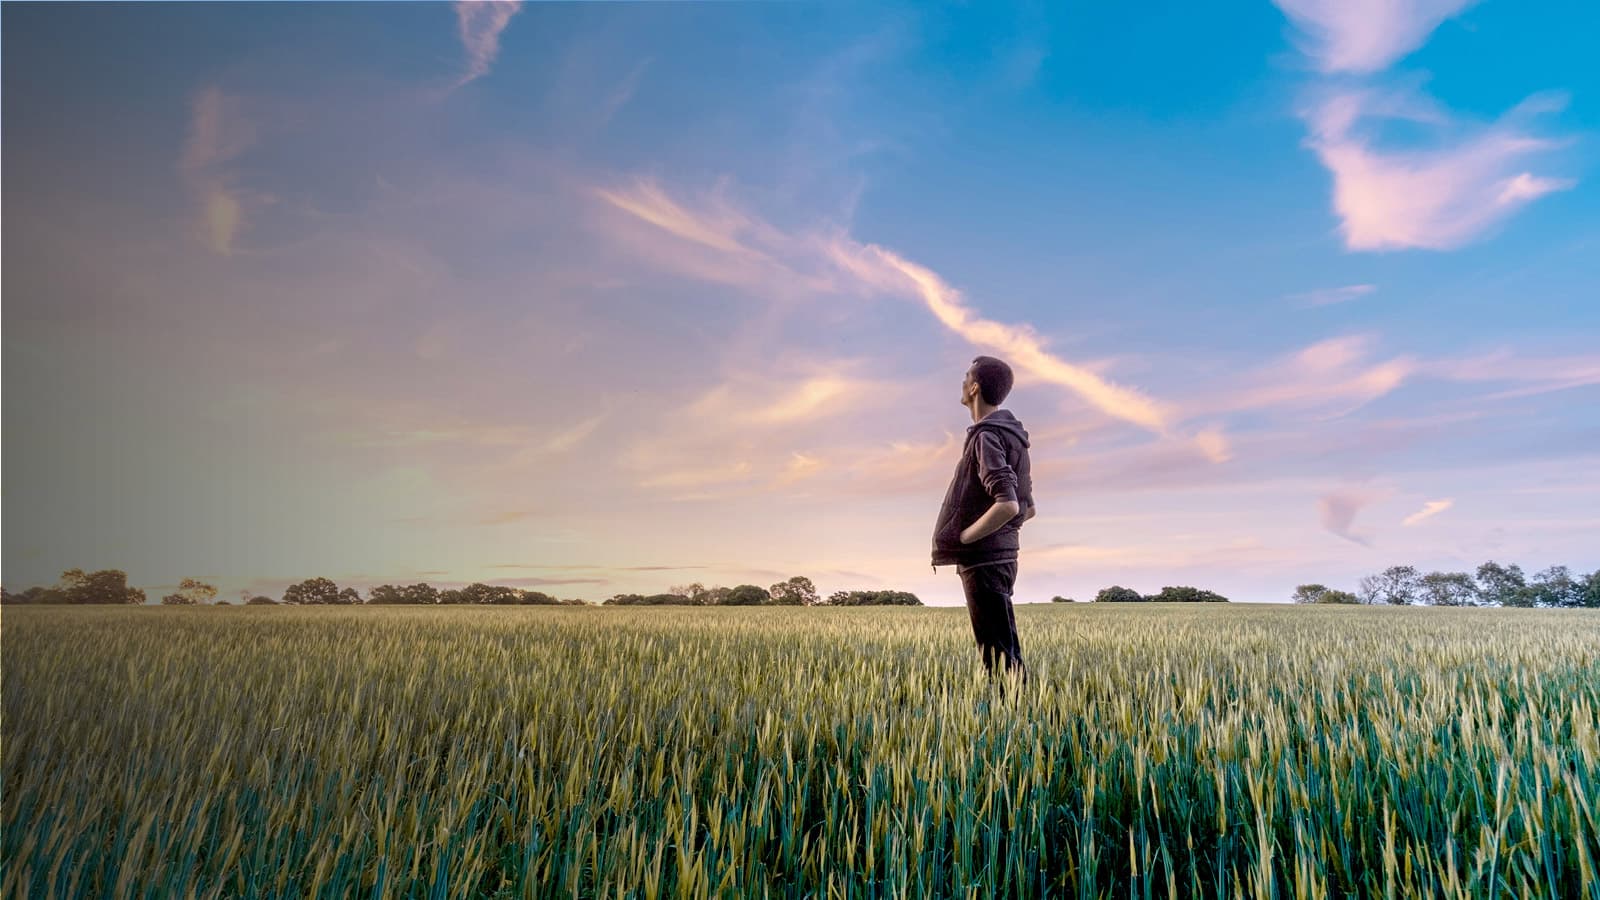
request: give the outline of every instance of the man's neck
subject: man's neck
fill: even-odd
[[[1000,409],[1000,407],[979,404],[971,408],[972,421],[975,423],[982,420],[990,414]]]

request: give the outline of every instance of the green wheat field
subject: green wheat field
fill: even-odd
[[[985,681],[964,608],[7,608],[3,620],[3,897],[1379,897],[1600,897],[1600,612],[1571,610],[1273,607],[1136,605],[1020,605],[1015,614],[1033,679],[1004,693]]]

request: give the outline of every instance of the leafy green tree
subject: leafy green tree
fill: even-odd
[[[1056,595],[1051,598],[1051,603],[1071,603],[1076,602],[1071,598],[1065,597],[1060,595]]]
[[[1149,602],[1229,602],[1227,598],[1217,593],[1188,586],[1164,586],[1159,593],[1145,598]]]
[[[1376,604],[1404,605],[1416,602],[1420,585],[1420,575],[1413,566],[1393,566],[1378,574],[1364,577],[1360,583],[1358,594],[1363,603]]]
[[[439,592],[429,584],[418,583],[410,586],[381,585],[370,590],[367,604],[393,604],[430,605],[438,602]]]
[[[1584,579],[1580,595],[1580,605],[1590,608],[1600,608],[1600,570],[1596,570]]]
[[[109,569],[86,573],[80,569],[75,568],[64,571],[59,586],[64,602],[76,604],[143,604],[146,600],[145,591],[127,586],[125,572],[118,569]]]
[[[1534,605],[1544,607],[1565,607],[1581,605],[1584,589],[1582,584],[1572,578],[1569,568],[1563,565],[1555,565],[1537,573],[1530,584],[1529,589]]]
[[[700,602],[704,605],[727,605],[732,589],[724,586],[715,586],[705,589],[700,596]]]
[[[1118,585],[1114,585],[1098,592],[1094,602],[1100,603],[1113,602],[1142,602],[1146,599],[1136,591]]]
[[[845,606],[894,605],[917,606],[923,605],[920,598],[910,592],[884,590],[880,591],[838,591],[829,596],[829,605]]]
[[[755,585],[744,584],[733,587],[723,601],[723,605],[735,605],[742,606],[767,604],[771,599],[767,590]]]
[[[1419,591],[1422,602],[1429,605],[1444,606],[1471,606],[1478,595],[1477,586],[1469,574],[1462,572],[1432,572],[1419,579]]]
[[[1299,604],[1309,604],[1318,602],[1318,598],[1329,590],[1326,586],[1318,583],[1298,585],[1292,595],[1293,602]]]
[[[278,601],[274,600],[270,597],[265,595],[256,595],[245,601],[246,605],[278,605]]]
[[[1479,602],[1484,604],[1506,606],[1532,606],[1534,597],[1528,590],[1525,577],[1520,567],[1514,564],[1506,568],[1491,560],[1479,566],[1475,574]]]
[[[58,587],[33,586],[19,593],[6,592],[4,603],[23,605],[46,604],[61,604],[69,602],[66,593]]]
[[[772,603],[778,605],[816,605],[819,601],[819,596],[814,584],[809,578],[802,576],[795,576],[785,581],[772,585],[768,592]]]
[[[327,604],[338,603],[340,592],[335,582],[324,577],[316,577],[292,585],[286,589],[283,598],[283,603],[292,605]]]
[[[1321,604],[1359,604],[1361,599],[1351,592],[1330,589],[1323,592],[1315,602]]]
[[[517,604],[522,602],[522,592],[512,587],[474,582],[460,589],[457,603],[478,604]]]
[[[693,602],[685,595],[671,592],[653,595],[627,594],[618,594],[605,601],[603,605],[640,605],[651,606],[674,605],[702,605]],[[583,601],[567,601],[570,603],[581,604]]]

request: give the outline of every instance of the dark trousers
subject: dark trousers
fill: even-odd
[[[960,572],[967,605],[975,639],[980,648],[985,666],[990,676],[995,676],[997,664],[1007,671],[1016,670],[1026,682],[1027,672],[1022,660],[1012,601],[1012,592],[1017,572],[1016,560],[976,567]]]

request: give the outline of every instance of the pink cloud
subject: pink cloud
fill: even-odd
[[[1442,134],[1461,130],[1448,116],[1417,95],[1336,89],[1304,113],[1313,133],[1306,141],[1333,176],[1333,203],[1348,250],[1374,250],[1421,248],[1441,250],[1463,246],[1536,198],[1574,186],[1573,180],[1536,175],[1523,169],[1530,157],[1558,146],[1559,142],[1530,136],[1524,122],[1531,114],[1559,109],[1563,102],[1558,96],[1535,96],[1498,121],[1464,138],[1445,135],[1432,147],[1399,149],[1380,146],[1373,124],[1389,118],[1425,125]]]
[[[1027,380],[1063,386],[1105,414],[1167,436],[1173,429],[1177,412],[1140,391],[1112,381],[1087,366],[1071,362],[1047,350],[1046,341],[1027,324],[1008,324],[981,317],[956,289],[931,270],[882,247],[853,240],[838,230],[790,234],[735,206],[725,196],[725,183],[703,203],[695,206],[679,201],[653,180],[639,179],[627,187],[595,191],[607,205],[676,238],[680,245],[662,256],[665,266],[714,281],[745,284],[769,289],[775,272],[790,273],[813,290],[828,290],[840,286],[838,276],[860,291],[903,296],[921,301],[940,324],[979,348],[1003,355]],[[1214,425],[1203,434],[1189,438],[1204,455],[1218,462],[1228,459],[1227,437]],[[685,259],[683,244],[710,253]]]
[[[1318,505],[1319,518],[1324,529],[1333,534],[1363,546],[1371,546],[1372,537],[1369,533],[1355,531],[1354,519],[1362,509],[1385,498],[1386,493],[1371,490],[1347,488],[1330,492],[1319,498]]]
[[[1426,365],[1424,371],[1436,377],[1465,382],[1518,383],[1523,385],[1487,395],[1486,400],[1509,399],[1600,384],[1600,355],[1578,356],[1517,356],[1508,351],[1500,351],[1477,356],[1435,361]]]
[[[1323,418],[1336,418],[1348,414],[1397,389],[1419,369],[1419,364],[1405,355],[1378,362],[1366,362],[1374,339],[1369,336],[1350,335],[1317,342],[1247,374],[1237,388],[1209,399],[1198,399],[1192,404],[1217,413],[1271,408],[1300,409]]]
[[[1323,72],[1344,72],[1367,73],[1379,71],[1421,46],[1438,26],[1470,5],[1475,0],[1273,0],[1302,33],[1301,46]]]

